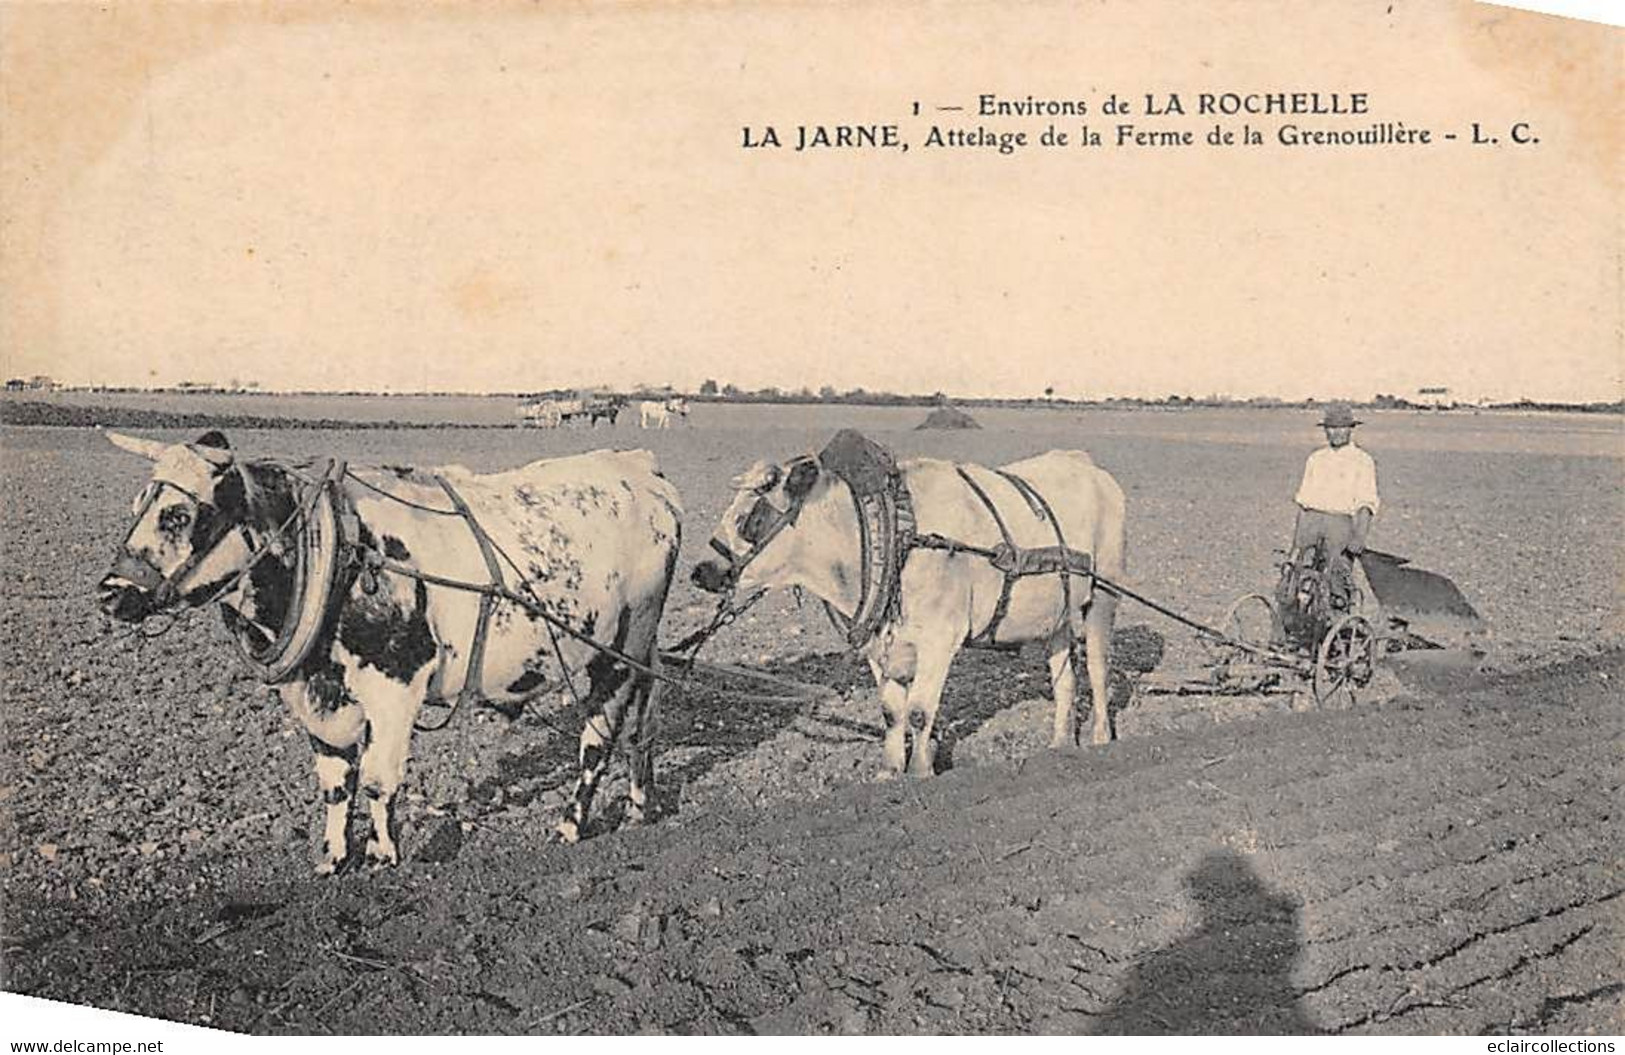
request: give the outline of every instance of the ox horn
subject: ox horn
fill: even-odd
[[[217,467],[223,468],[232,464],[233,460],[233,452],[228,448],[221,448],[197,444],[187,444],[188,449],[204,460]]]
[[[156,461],[169,449],[170,445],[159,441],[126,435],[108,430],[105,434],[112,443],[122,449],[149,459]]]
[[[757,462],[744,472],[732,479],[731,485],[735,490],[768,491],[778,483],[780,471],[778,466],[764,460]]]

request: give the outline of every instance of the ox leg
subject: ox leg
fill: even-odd
[[[393,806],[409,758],[412,731],[432,668],[430,664],[407,686],[391,681],[387,690],[380,686],[372,686],[372,693],[363,697],[370,728],[369,740],[361,754],[359,789],[366,802],[373,832],[365,845],[366,857],[375,864],[397,865],[400,861],[393,825]]]
[[[909,764],[909,774],[915,777],[928,777],[934,774],[934,727],[948,673],[955,651],[953,647],[938,646],[920,648],[916,672],[908,693],[908,709],[922,714],[922,725],[915,733]]]
[[[648,798],[654,788],[654,747],[657,729],[657,706],[660,684],[652,679],[641,679],[633,693],[629,750],[630,766],[627,824],[641,824],[648,818]]]
[[[366,737],[366,721],[360,709],[336,696],[331,686],[324,692],[313,692],[309,682],[297,681],[278,686],[277,691],[283,703],[306,729],[313,752],[313,762],[323,805],[323,837],[316,867],[317,875],[330,875],[337,871],[348,857],[347,826],[356,780],[356,763],[360,747]]]
[[[582,729],[579,754],[580,769],[569,811],[554,829],[559,841],[574,843],[582,836],[596,789],[608,766],[611,754],[634,700],[646,705],[650,702],[640,694],[652,693],[651,678],[634,676],[632,669],[601,652],[585,664],[591,683],[587,703],[601,702],[601,709],[590,717]],[[651,652],[655,624],[642,625],[642,619],[629,610],[624,610],[614,638],[614,646],[635,656],[643,652]],[[634,715],[634,730],[642,719],[642,715]],[[638,778],[635,758],[633,779]],[[646,746],[640,737],[639,748]],[[653,617],[658,621],[658,608]]]
[[[1054,705],[1051,748],[1059,748],[1077,742],[1077,727],[1075,717],[1076,674],[1073,662],[1073,637],[1064,630],[1050,638],[1048,662]]]
[[[1096,591],[1085,620],[1085,650],[1092,697],[1092,742],[1096,745],[1108,744],[1113,737],[1110,715],[1109,672],[1109,653],[1117,599],[1103,591]]]
[[[314,766],[324,806],[324,826],[319,858],[316,869],[317,875],[331,875],[340,868],[348,855],[347,834],[348,817],[355,785],[355,750],[335,747],[312,735],[310,741],[315,755]]]
[[[881,780],[891,780],[903,772],[910,712],[908,686],[902,682],[888,678],[883,680],[880,686],[881,705],[887,722],[887,728],[883,742],[883,766],[875,778]]]
[[[556,825],[555,834],[559,840],[566,843],[574,843],[580,840],[598,783],[606,769],[618,732],[618,721],[621,709],[617,707],[606,707],[604,711],[593,715],[584,725],[580,740],[579,761],[580,771],[572,795],[572,801],[568,814]]]
[[[918,652],[913,642],[900,635],[888,633],[885,646],[869,656],[869,665],[878,689],[882,709],[887,725],[883,740],[883,765],[873,778],[879,782],[893,779],[903,773],[910,714],[909,686],[915,678]]]

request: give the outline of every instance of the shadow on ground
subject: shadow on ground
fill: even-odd
[[[1320,1032],[1300,1008],[1291,978],[1293,967],[1303,948],[1297,901],[1268,889],[1240,854],[1226,850],[1208,853],[1186,878],[1187,891],[1202,915],[1196,931],[1173,944],[1145,955],[1132,967],[1116,1001],[1096,1023],[1096,1033],[1124,1035],[1171,1034],[1243,1034],[1294,1035]]]

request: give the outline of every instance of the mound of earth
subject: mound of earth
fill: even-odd
[[[945,406],[934,409],[921,424],[917,426],[917,430],[938,429],[977,429],[981,427],[969,414],[958,408]]]

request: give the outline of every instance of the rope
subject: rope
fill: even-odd
[[[495,550],[521,577],[521,581],[530,597],[496,585],[472,583],[430,574],[389,559],[381,559],[370,562],[377,569],[448,588],[491,595],[515,604],[542,621],[552,630],[556,630],[656,680],[680,688],[687,687],[687,680],[674,678],[612,646],[598,641],[546,610],[544,602],[533,594],[532,585],[505,551],[493,541]],[[763,595],[760,591],[743,606],[724,613],[719,623],[714,616],[713,623],[699,639],[700,644],[722,627],[727,625]],[[561,659],[561,665],[568,681],[568,670]]]
[[[582,700],[563,655],[557,632],[561,632],[656,680],[681,688],[687,688],[687,679],[673,678],[611,646],[598,642],[547,611],[541,598],[536,595],[531,580],[508,553],[480,530],[468,510],[444,510],[422,505],[383,489],[350,472],[346,476],[374,493],[405,506],[438,515],[462,515],[480,542],[483,535],[482,552],[487,544],[516,575],[525,592],[522,596],[498,582],[478,584],[432,574],[386,559],[377,559],[371,562],[379,571],[388,571],[447,588],[470,592],[515,603],[544,622],[565,684],[578,708]],[[690,671],[703,644],[760,599],[766,591],[760,591],[736,608],[729,606],[724,598],[709,625],[683,639],[675,648],[659,650],[663,658],[693,649],[681,662]],[[450,715],[434,729],[441,728],[452,719]]]
[[[455,516],[462,515],[455,509],[448,510],[424,505],[388,491],[357,476],[353,470],[346,474],[347,478],[353,480],[364,488],[382,497],[407,507],[439,516]],[[384,471],[379,467],[363,467]]]
[[[1252,645],[1192,619],[1134,591],[1096,572],[1094,578],[1097,584],[1108,591],[1136,602],[1176,622],[1195,630],[1201,635],[1218,643],[1230,646],[1274,663],[1298,669],[1302,666],[1301,658],[1273,650]]]

